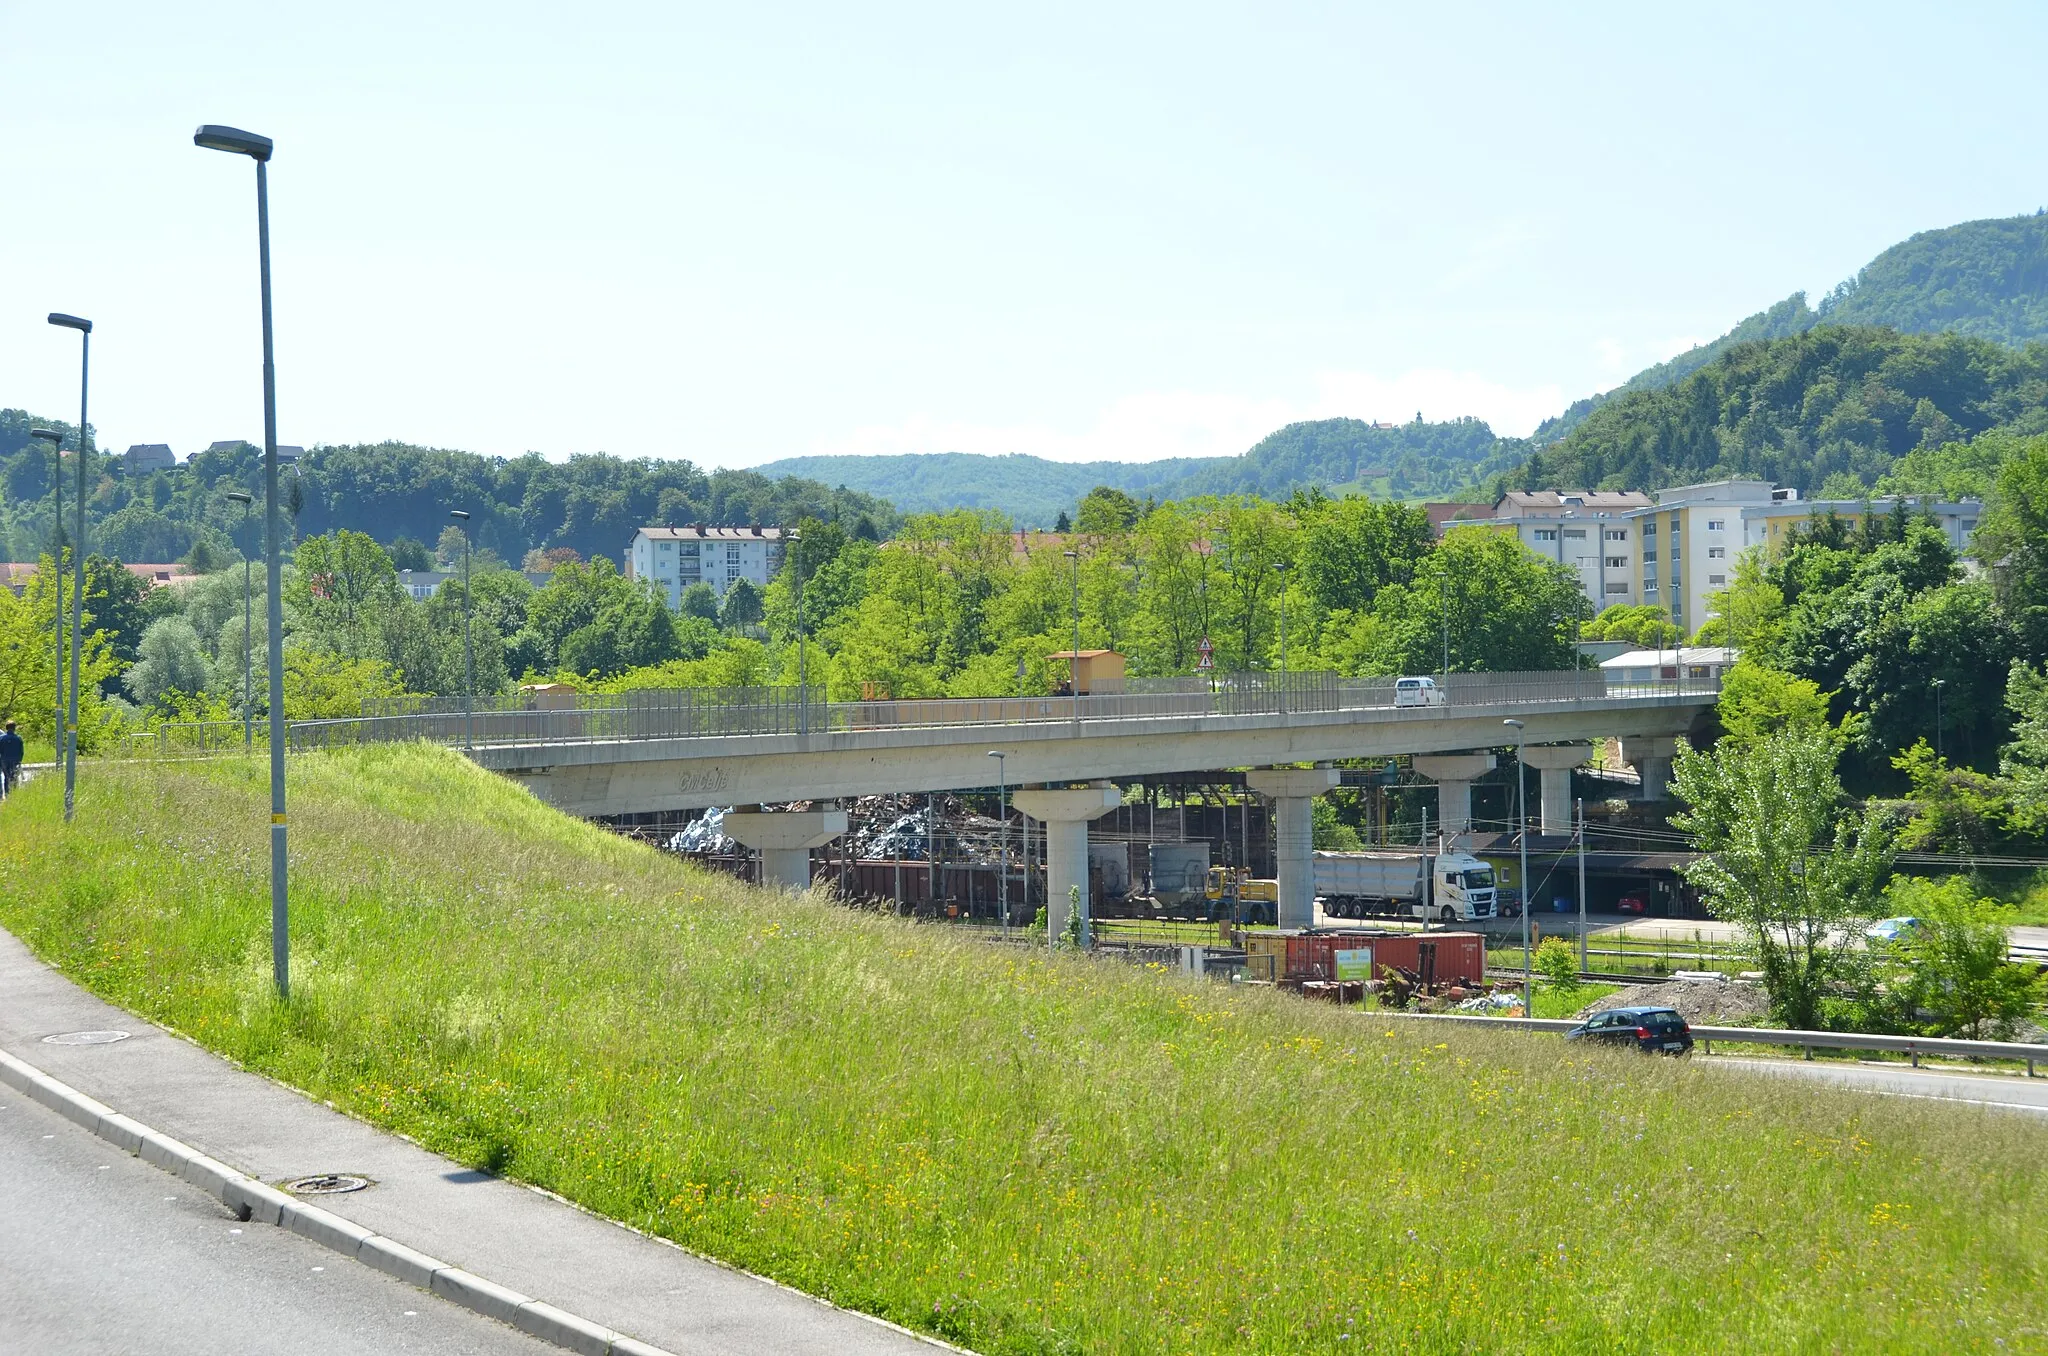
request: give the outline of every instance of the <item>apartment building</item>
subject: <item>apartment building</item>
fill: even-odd
[[[1652,497],[1635,491],[1512,491],[1499,502],[1488,525],[1515,532],[1527,547],[1576,571],[1583,592],[1597,609],[1619,604],[1660,606],[1689,633],[1709,620],[1707,597],[1730,583],[1736,558],[1752,545],[1778,550],[1801,523],[1832,515],[1857,525],[1866,513],[1889,514],[1894,501],[1811,501],[1766,481],[1737,478],[1669,488]],[[1909,505],[1916,514],[1931,516],[1959,553],[1966,549],[1983,513],[1981,503],[1912,499]]]
[[[682,590],[702,581],[722,598],[735,579],[745,579],[762,588],[781,567],[784,545],[781,527],[715,527],[695,525],[683,527],[643,527],[637,531],[625,555],[627,577],[652,580],[663,590],[672,609],[679,606]]]

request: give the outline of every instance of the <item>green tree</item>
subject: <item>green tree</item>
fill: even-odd
[[[1124,533],[1134,527],[1144,511],[1140,503],[1123,491],[1109,486],[1098,485],[1087,492],[1080,501],[1075,520],[1080,533],[1101,536]]]
[[[208,663],[198,635],[189,621],[182,617],[167,617],[152,623],[141,639],[138,662],[125,673],[123,680],[131,697],[142,706],[156,706],[173,695],[196,696],[207,691],[211,680]]]
[[[714,623],[718,622],[719,600],[716,591],[702,581],[691,584],[682,590],[679,599],[679,611],[682,616],[695,618]]]
[[[1326,637],[1323,653],[1344,671],[1375,674],[1434,673],[1439,669],[1447,629],[1451,671],[1528,671],[1572,668],[1577,662],[1575,639],[1590,611],[1573,570],[1537,555],[1511,536],[1485,528],[1452,528],[1442,539],[1423,572],[1410,584],[1392,584],[1381,590],[1370,613],[1331,619],[1334,635]]]
[[[1780,732],[1791,730],[1833,737],[1837,734],[1829,722],[1829,696],[1811,681],[1790,675],[1744,655],[1724,672],[1716,711],[1727,742],[1743,749],[1754,748]]]
[[[1301,583],[1319,610],[1369,610],[1382,587],[1411,580],[1419,564],[1433,549],[1434,541],[1426,513],[1418,507],[1377,502],[1361,496],[1347,496],[1312,506],[1303,517],[1296,551]]]
[[[1750,747],[1726,743],[1705,755],[1681,747],[1675,766],[1675,791],[1688,808],[1671,823],[1691,835],[1702,856],[1684,868],[1688,880],[1702,888],[1713,915],[1736,923],[1757,956],[1774,1017],[1794,1029],[1817,1029],[1833,984],[1852,971],[1858,958],[1852,949],[1889,876],[1892,859],[1889,835],[1875,807],[1859,818],[1842,814],[1834,742],[1823,732],[1787,728]]]
[[[1894,768],[1906,775],[1914,808],[1914,816],[1899,832],[1897,844],[1901,850],[1981,854],[2005,837],[2011,810],[2005,783],[1971,769],[1953,767],[1922,739],[1892,760]]]
[[[286,650],[283,677],[285,712],[287,720],[333,719],[361,716],[365,700],[401,695],[404,689],[396,674],[379,659],[346,657],[330,651],[295,646]]]
[[[406,601],[390,557],[376,541],[365,533],[345,530],[312,537],[300,542],[294,556],[295,571],[284,596],[304,623],[313,641],[349,658],[369,655],[383,611]]]
[[[1679,644],[1683,634],[1662,607],[1649,604],[1615,604],[1606,608],[1596,617],[1581,624],[1581,639],[1592,641],[1620,641],[1651,649],[1667,648]]]
[[[433,571],[436,566],[435,557],[421,541],[411,537],[402,536],[395,539],[387,550],[395,569],[402,571]],[[460,550],[459,544],[453,558],[456,569],[460,567]],[[451,525],[450,529],[460,535],[460,529]]]
[[[761,622],[763,615],[761,592],[750,580],[736,579],[729,583],[720,610],[719,623],[729,631],[742,631]]]
[[[1893,945],[1894,954],[1903,962],[1903,972],[1892,979],[1907,1011],[1917,1017],[1928,1035],[2010,1041],[2018,1027],[2032,1017],[2042,1001],[2044,976],[2033,966],[2009,961],[2009,908],[1975,895],[1965,878],[1952,877],[1939,881],[1902,877],[1891,885],[1890,906],[1897,915],[1917,917],[1920,927]]]
[[[560,645],[559,662],[562,669],[580,676],[611,677],[634,668],[661,664],[681,657],[672,616],[652,587],[630,588],[622,595],[611,600],[592,622],[571,633]],[[742,580],[731,585],[734,590],[747,582]]]

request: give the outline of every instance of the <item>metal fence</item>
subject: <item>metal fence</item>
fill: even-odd
[[[1357,679],[1310,671],[1132,679],[1124,691],[1071,696],[938,697],[867,701],[826,701],[819,690],[790,687],[651,689],[618,693],[493,694],[469,707],[461,696],[392,698],[367,702],[361,717],[291,722],[287,747],[300,750],[366,742],[415,740],[490,746],[978,726],[1086,727],[1108,722],[1246,716],[1303,716],[1369,710],[1386,718],[1427,721],[1469,713],[1475,708],[1521,708],[1600,701],[1714,696],[1719,683],[1699,676],[1610,686],[1598,671],[1453,674],[1439,681],[1440,705],[1396,705],[1394,678]]]
[[[1916,1068],[1922,1055],[2025,1062],[2028,1077],[2035,1077],[2037,1061],[2048,1061],[2048,1044],[1884,1035],[1880,1034],[1692,1025],[1690,1032],[1708,1054],[1713,1042],[1776,1045],[1811,1050],[1818,1049],[1864,1050],[1907,1055]],[[1379,1012],[1373,1016],[1444,1022],[1458,1022],[1550,1032],[1565,1032],[1580,1024],[1570,1020]]]

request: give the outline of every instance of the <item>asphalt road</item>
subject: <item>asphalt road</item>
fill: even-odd
[[[1718,1056],[1698,1057],[1707,1067],[1730,1066],[1777,1076],[1825,1081],[1878,1095],[1922,1099],[1955,1101],[1971,1105],[2012,1109],[2028,1114],[2048,1116],[2048,1079],[2028,1079],[2012,1075],[1945,1072],[1901,1066],[1788,1059],[1733,1058]]]
[[[448,1303],[273,1226],[237,1223],[224,1208],[174,1177],[120,1151],[8,1088],[0,1095],[0,1353],[184,1356],[236,1356],[240,1353],[433,1353],[451,1356],[559,1356],[558,1349]]]

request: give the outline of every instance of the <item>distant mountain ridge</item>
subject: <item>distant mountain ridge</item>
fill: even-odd
[[[1488,492],[1523,465],[1533,450],[1564,445],[1590,416],[1617,401],[1674,388],[1745,345],[1785,340],[1822,326],[1888,327],[1904,334],[1950,333],[2012,347],[2048,338],[2048,214],[1974,221],[1919,233],[1885,250],[1813,307],[1801,291],[1744,319],[1721,337],[1639,372],[1616,388],[1575,402],[1525,440],[1499,437],[1479,419],[1378,427],[1353,418],[1296,423],[1276,431],[1239,456],[1138,463],[1059,463],[1023,454],[994,457],[954,453],[789,458],[756,468],[766,475],[796,475],[890,500],[907,513],[962,506],[1000,508],[1022,525],[1046,525],[1097,484],[1164,499],[1207,493],[1249,492],[1277,498],[1309,485],[1408,499]],[[1660,460],[1615,456],[1616,437],[1662,438],[1666,433],[1631,432],[1632,421],[1663,405],[1642,405],[1631,419],[1608,421],[1598,432],[1599,454],[1539,458],[1536,470],[1548,484],[1547,472],[1629,466],[1651,474]],[[1785,462],[1796,478],[1823,482],[1831,473],[1880,474],[1891,459],[1911,449],[1849,438],[1856,455],[1833,459],[1795,451]],[[1696,464],[1701,454],[1693,448],[1677,461]]]
[[[1277,430],[1240,456],[1153,461],[1064,463],[1019,453],[997,456],[961,453],[814,456],[783,459],[754,469],[767,476],[792,475],[885,499],[904,512],[928,512],[960,507],[1000,509],[1022,526],[1048,526],[1091,488],[1104,484],[1140,498],[1178,499],[1207,494],[1252,493],[1279,499],[1307,485],[1365,490],[1383,498],[1411,498],[1442,492],[1512,468],[1524,454],[1520,441],[1500,439],[1484,421],[1467,418],[1432,424],[1419,419],[1393,426],[1343,418],[1294,423]]]

